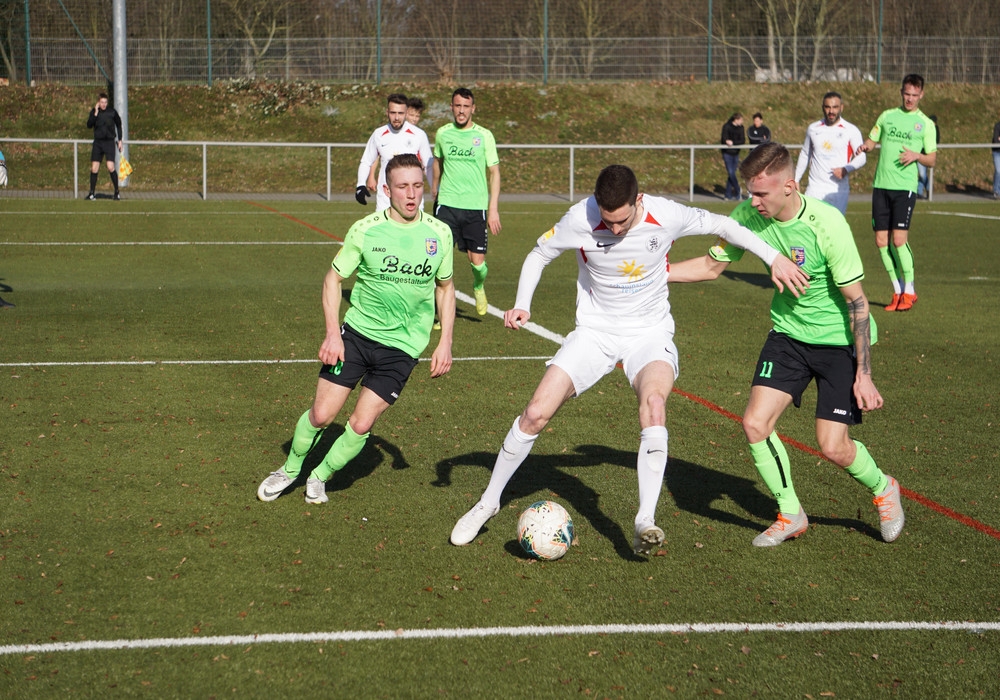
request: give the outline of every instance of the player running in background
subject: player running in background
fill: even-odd
[[[864,445],[850,438],[848,428],[862,421],[862,412],[881,408],[883,399],[872,381],[871,345],[878,335],[862,288],[863,268],[851,230],[843,216],[835,208],[798,192],[790,154],[782,144],[772,143],[757,147],[739,167],[752,198],[735,209],[731,216],[775,248],[790,255],[810,278],[810,288],[799,298],[778,290],[772,298],[771,317],[773,325],[759,357],[742,423],[755,466],[778,503],[778,519],[752,542],[757,547],[775,546],[808,530],[808,520],[794,489],[788,453],[774,429],[779,418],[790,405],[800,406],[804,389],[815,378],[817,386],[816,435],[823,456],[844,469],[872,493],[879,513],[882,538],[888,543],[899,537],[905,523],[898,482],[880,470]],[[744,252],[721,240],[706,256],[671,264],[670,282],[693,282],[717,278],[730,262],[739,260]]]
[[[493,133],[471,121],[475,111],[474,95],[468,88],[458,88],[453,92],[451,104],[453,123],[442,126],[436,133],[434,149],[434,176],[432,188],[436,187],[435,216],[449,224],[459,250],[467,253],[473,276],[473,289],[477,313],[484,316],[487,312],[488,303],[484,285],[488,272],[486,261],[489,232],[496,236],[502,229],[499,214],[500,178],[499,161]]]
[[[881,151],[876,169],[872,198],[872,216],[876,242],[884,266],[892,281],[893,293],[892,301],[885,307],[885,311],[905,311],[911,309],[917,299],[914,284],[914,262],[908,236],[913,210],[917,199],[918,179],[917,162],[933,169],[936,162],[937,141],[935,123],[920,111],[919,104],[924,94],[924,80],[920,75],[910,74],[904,77],[901,88],[902,106],[884,111],[859,150],[870,153],[881,142]]]
[[[442,324],[441,338],[431,356],[430,375],[436,378],[450,371],[455,302],[453,282],[453,248],[449,228],[420,209],[424,176],[422,164],[413,153],[393,157],[386,166],[388,210],[379,210],[353,224],[324,281],[322,299],[327,334],[318,352],[322,365],[313,406],[298,419],[286,463],[260,483],[257,494],[261,501],[274,501],[298,476],[305,458],[327,426],[337,417],[359,380],[363,386],[343,432],[306,481],[306,503],[326,503],[325,481],[360,453],[377,418],[396,401],[429,340],[435,300]],[[341,326],[339,314],[343,281],[357,271],[357,279],[350,296],[351,305]]]
[[[429,178],[432,172],[431,165],[432,154],[426,133],[418,127],[406,121],[407,107],[407,99],[405,95],[394,93],[387,97],[387,123],[374,130],[369,139],[359,164],[357,176],[356,199],[361,205],[366,205],[368,196],[376,192],[376,210],[381,211],[390,207],[390,201],[385,189],[385,166],[392,157],[405,153],[416,154]],[[375,166],[380,161],[382,165],[378,177],[375,177]]]
[[[674,240],[687,235],[714,234],[749,250],[772,266],[772,278],[779,287],[788,284],[803,289],[808,280],[795,265],[730,218],[682,205],[664,198],[641,194],[633,170],[620,164],[605,167],[597,178],[594,195],[573,206],[554,227],[540,237],[523,264],[514,308],[504,313],[505,326],[516,330],[530,319],[531,300],[544,268],[563,252],[572,251],[578,262],[576,326],[551,361],[525,410],[516,418],[504,440],[489,482],[478,503],[456,523],[449,539],[457,546],[472,542],[486,522],[499,512],[502,491],[531,450],[535,440],[565,401],[586,391],[620,363],[638,399],[638,417],[641,431],[637,461],[639,505],[634,523],[634,552],[648,555],[662,544],[665,535],[655,522],[655,512],[667,463],[666,402],[678,372],[678,353],[673,342],[674,324],[667,295],[667,257]]]
[[[809,177],[806,195],[825,201],[846,214],[850,190],[848,174],[862,168],[867,160],[866,155],[860,148],[864,141],[860,129],[842,118],[843,100],[839,93],[831,91],[825,94],[822,101],[823,119],[808,125],[803,146],[798,157],[795,173],[795,182],[800,182],[808,167]]]

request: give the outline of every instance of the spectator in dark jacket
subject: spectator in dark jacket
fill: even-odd
[[[763,122],[762,114],[758,112],[752,116],[752,124],[747,131],[748,143],[754,146],[771,141],[771,131]]]
[[[115,147],[120,152],[123,146],[123,131],[121,118],[116,111],[108,105],[109,98],[107,94],[101,93],[95,106],[88,116],[87,127],[94,130],[94,139],[92,148],[91,161],[90,189],[87,200],[96,200],[95,191],[99,168],[102,157],[106,159],[107,167],[114,189],[114,200],[120,200],[118,175],[115,165]]]
[[[725,188],[725,197],[727,201],[741,199],[741,190],[737,176],[737,172],[740,162],[740,148],[723,148],[721,150],[728,176]],[[721,143],[727,146],[738,146],[746,143],[745,133],[743,125],[743,115],[736,111],[722,127],[721,138]]]

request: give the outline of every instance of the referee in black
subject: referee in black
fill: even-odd
[[[107,93],[100,93],[99,98],[87,121],[87,127],[94,130],[94,139],[92,148],[91,161],[90,190],[87,200],[96,200],[95,191],[99,167],[103,156],[106,160],[107,166],[114,189],[114,200],[120,200],[118,175],[115,165],[115,147],[121,152],[123,145],[123,131],[121,118],[117,112],[108,105],[109,99]]]

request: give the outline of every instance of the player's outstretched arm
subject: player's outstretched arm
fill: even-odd
[[[452,349],[456,304],[453,280],[438,280],[435,292],[435,296],[439,320],[441,324],[441,334],[440,339],[431,357],[431,377],[435,378],[443,375],[450,371],[453,362]]]
[[[854,338],[857,361],[857,369],[853,389],[856,401],[861,409],[865,411],[873,410],[883,407],[884,400],[872,381],[870,310],[860,282],[840,288],[847,302],[852,332]]]
[[[668,274],[668,283],[675,283],[696,282],[714,280],[725,270],[729,263],[716,260],[707,254],[699,258],[694,258],[675,263],[671,262]]]

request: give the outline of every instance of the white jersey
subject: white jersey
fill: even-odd
[[[856,126],[840,118],[833,126],[828,126],[823,119],[809,125],[803,146],[798,158],[795,175],[796,182],[800,181],[808,166],[809,178],[806,194],[813,197],[826,200],[838,207],[842,212],[846,209],[849,180],[848,176],[838,179],[833,174],[833,168],[846,168],[847,172],[852,172],[864,166],[866,162],[866,154],[858,150],[864,142],[861,132]],[[829,199],[828,195],[840,195],[834,197],[835,202]]]
[[[530,311],[531,299],[545,266],[564,251],[575,251],[578,264],[576,325],[620,335],[633,335],[661,322],[674,332],[668,297],[668,254],[674,241],[683,236],[703,234],[715,235],[753,253],[770,265],[778,253],[750,232],[728,217],[680,204],[666,198],[642,195],[642,220],[634,225],[623,235],[615,236],[602,221],[594,196],[575,204],[554,227],[540,237],[524,262],[518,286],[515,308]]]
[[[358,169],[357,186],[362,186],[366,184],[371,167],[376,160],[380,160],[380,170],[378,178],[376,208],[380,211],[389,207],[390,202],[383,189],[385,182],[385,168],[391,158],[400,154],[416,154],[424,168],[425,174],[429,183],[434,175],[431,166],[433,156],[426,133],[418,127],[407,122],[396,132],[387,124],[375,129],[368,141]]]

